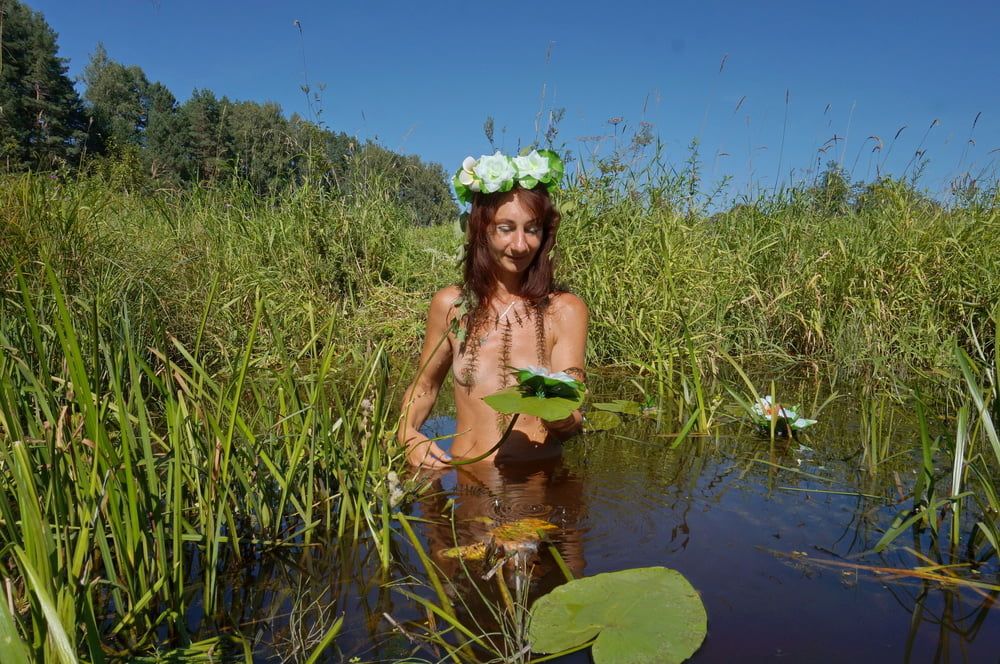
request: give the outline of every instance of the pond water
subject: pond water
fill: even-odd
[[[528,517],[543,519],[558,528],[549,535],[576,576],[658,565],[680,570],[700,592],[709,617],[708,636],[693,662],[772,661],[810,662],[869,661],[939,662],[996,662],[1000,653],[1000,614],[996,590],[942,584],[909,575],[892,575],[872,568],[908,570],[934,562],[955,563],[945,541],[935,544],[927,534],[903,535],[882,555],[870,552],[897,513],[912,502],[908,495],[919,464],[917,451],[898,454],[872,472],[862,458],[860,437],[868,434],[848,400],[823,412],[820,424],[798,439],[770,441],[737,421],[721,425],[712,437],[691,437],[672,450],[673,438],[661,432],[679,429],[640,417],[613,431],[577,437],[567,444],[563,460],[533,467],[478,465],[434,476],[432,491],[409,508],[423,545],[454,581],[457,594],[474,599],[476,591],[456,562],[441,555],[446,548],[484,540],[489,526]],[[272,600],[285,607],[262,640],[276,644],[258,651],[263,659],[295,640],[294,630],[306,632],[323,604],[334,604],[327,615],[345,614],[335,661],[356,656],[359,661],[397,661],[409,653],[436,662],[433,651],[413,645],[390,623],[424,619],[425,612],[391,586],[390,581],[427,579],[413,549],[401,536],[393,549],[398,559],[385,573],[370,550],[314,550],[278,573],[286,592],[271,583]],[[530,597],[540,596],[565,579],[542,545],[536,558]],[[960,577],[996,585],[999,572],[995,555],[974,571],[958,569]],[[895,450],[910,449],[917,441],[912,429],[897,426],[890,432]],[[316,599],[314,610],[286,616],[294,594]],[[440,416],[427,424],[445,434],[451,420]],[[485,628],[493,625],[487,613],[472,606]],[[564,658],[564,662],[588,662],[589,656],[583,653]],[[432,594],[419,584],[409,587],[425,597]]]

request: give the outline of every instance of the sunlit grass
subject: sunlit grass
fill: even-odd
[[[394,463],[389,454],[392,400],[386,354],[379,349],[364,357],[337,343],[330,324],[320,325],[310,343],[276,363],[255,353],[257,335],[280,332],[269,325],[266,303],[257,298],[244,346],[216,359],[219,368],[211,371],[199,362],[199,352],[164,334],[160,348],[140,346],[128,318],[108,321],[97,306],[82,309],[68,301],[51,271],[49,291],[31,291],[22,279],[17,301],[4,299],[0,330],[0,531],[5,586],[31,658],[36,661],[73,661],[78,652],[91,661],[139,655],[164,642],[191,649],[186,616],[194,601],[215,621],[226,622],[227,587],[219,576],[276,549],[308,547],[317,532],[348,541],[370,540],[385,567],[390,561],[387,470]],[[0,628],[11,631],[11,623],[0,616]]]

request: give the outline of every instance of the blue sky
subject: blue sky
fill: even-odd
[[[279,102],[288,114],[312,115],[300,86],[323,87],[320,118],[329,127],[443,164],[450,173],[467,154],[480,155],[491,150],[482,129],[485,118],[494,117],[497,144],[509,152],[536,139],[536,118],[556,108],[566,109],[557,140],[587,161],[595,150],[603,154],[646,121],[663,142],[667,159],[681,165],[691,139],[698,138],[706,180],[732,175],[729,197],[805,178],[818,161],[838,160],[858,179],[904,172],[919,148],[930,161],[919,185],[941,196],[954,176],[966,172],[993,179],[1000,149],[1000,48],[994,32],[1000,23],[1000,2],[765,1],[637,2],[633,0],[519,3],[372,0],[285,2],[263,0],[27,0],[58,32],[61,55],[70,59],[70,75],[79,75],[99,41],[117,62],[140,65],[150,79],[162,81],[183,101],[198,87],[232,98]]]

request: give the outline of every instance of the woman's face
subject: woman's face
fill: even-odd
[[[489,230],[489,239],[492,256],[501,271],[521,275],[529,266],[537,253],[542,242],[544,233],[542,221],[534,217],[534,212],[527,206],[522,203],[520,193],[515,191],[513,195],[497,209],[494,221]]]

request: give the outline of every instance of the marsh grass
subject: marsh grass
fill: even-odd
[[[392,401],[387,356],[380,348],[365,356],[337,343],[332,322],[319,324],[309,342],[296,352],[276,357],[257,354],[257,335],[271,334],[284,349],[279,330],[262,298],[255,298],[250,326],[240,334],[244,347],[216,355],[214,370],[201,363],[202,347],[190,348],[161,330],[147,333],[161,342],[150,348],[140,343],[129,316],[109,319],[100,303],[67,298],[55,273],[48,269],[49,289],[38,292],[17,272],[18,291],[0,301],[0,528],[3,581],[13,613],[0,615],[0,629],[18,633],[32,661],[100,661],[146,655],[165,646],[208,651],[229,646],[223,640],[196,641],[188,626],[188,611],[196,602],[208,620],[233,632],[231,640],[250,658],[250,647],[227,615],[227,571],[254,565],[271,551],[309,547],[317,533],[347,541],[370,540],[384,569],[390,563],[387,470],[395,463],[389,455]],[[336,635],[334,624],[319,642],[324,645]]]
[[[393,590],[423,608],[427,614],[427,620],[392,624],[411,640],[423,644],[443,661],[478,663],[518,663],[547,661],[567,653],[559,653],[553,656],[532,657],[529,643],[531,566],[522,553],[503,553],[487,558],[486,573],[477,565],[457,556],[458,570],[450,577],[437,566],[412,527],[410,517],[398,513],[397,519],[420,564],[421,580],[410,578],[394,583]],[[546,548],[567,580],[574,578],[554,545],[542,536],[539,545]],[[458,541],[453,510],[444,517],[449,519],[453,537]]]
[[[309,186],[264,199],[240,184],[178,192],[129,190],[97,176],[70,181],[33,174],[0,177],[0,551],[5,609],[0,609],[0,635],[22,645],[10,656],[28,661],[89,661],[179,653],[247,652],[248,644],[226,615],[225,575],[277,550],[309,548],[322,536],[369,543],[384,571],[391,565],[394,529],[385,472],[401,463],[392,451],[395,373],[388,359],[415,357],[429,295],[456,279],[460,234],[448,226],[417,228],[396,203],[389,181],[373,171],[359,190],[345,196]],[[582,170],[558,195],[563,215],[558,252],[561,277],[590,307],[589,363],[627,368],[658,410],[657,432],[696,457],[727,421],[724,384],[739,385],[738,366],[769,380],[790,367],[867,384],[858,452],[872,477],[919,445],[923,459],[912,507],[933,505],[954,518],[943,540],[981,561],[997,551],[998,369],[996,326],[1000,296],[1000,225],[997,190],[948,208],[919,197],[904,181],[882,180],[853,205],[834,205],[808,186],[780,191],[709,216],[716,194],[700,192],[697,155],[675,170],[657,156],[649,163]],[[893,414],[912,403],[898,385],[924,382],[946,397],[927,406],[918,437],[899,436]],[[196,602],[216,629],[232,630],[233,637],[200,638],[183,619]],[[903,515],[885,536],[941,525],[931,510]],[[335,621],[295,639],[298,652],[334,633]],[[519,651],[500,637],[491,650],[497,657]],[[950,453],[947,483],[934,465]]]
[[[994,206],[952,209],[915,203],[901,186],[888,187],[880,203],[832,214],[819,209],[807,194],[795,191],[731,208],[710,217],[692,216],[666,193],[637,188],[617,195],[595,194],[584,184],[563,193],[570,212],[560,231],[564,273],[592,310],[592,349],[598,364],[631,363],[652,353],[682,355],[685,329],[705,360],[721,352],[778,366],[794,361],[836,366],[842,374],[863,377],[911,377],[948,363],[950,339],[958,333],[964,346],[987,330],[990,311],[1000,297],[998,221]]]

